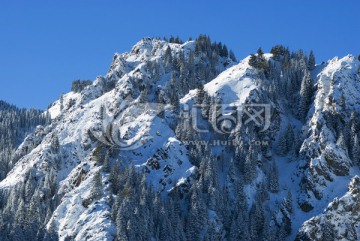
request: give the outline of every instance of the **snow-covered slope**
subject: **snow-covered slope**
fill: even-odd
[[[296,240],[359,240],[360,234],[360,229],[359,225],[360,217],[360,180],[359,176],[355,176],[351,181],[349,185],[348,191],[344,196],[335,198],[322,213],[312,218],[304,223],[298,232]]]
[[[359,76],[359,62],[352,54],[339,59],[337,56],[324,65],[317,66],[322,71],[317,76],[318,81],[317,82],[318,90],[315,101],[315,112],[322,109],[323,111],[328,110],[339,111],[344,110],[345,107],[341,106],[342,97],[345,101],[346,109],[353,110],[359,110],[360,106],[359,99],[360,84],[358,80]]]
[[[255,89],[259,81],[253,69],[248,65],[249,57],[247,57],[238,64],[226,70],[219,75],[212,81],[205,85],[205,89],[210,96],[217,96],[222,99],[223,103],[232,104],[244,104],[247,97],[249,97],[251,91]]]
[[[221,98],[222,103],[238,105],[244,104],[246,100],[249,96],[252,90],[256,89],[257,85],[259,82],[256,72],[248,63],[250,57],[247,57],[239,62],[239,64],[234,65],[221,73],[214,79],[208,83],[203,86],[208,95],[212,97]],[[179,102],[183,104],[195,98],[198,90],[199,89],[195,89],[190,91],[187,95],[183,97]]]
[[[152,106],[141,103],[141,93],[146,93],[147,101],[155,101],[153,96],[154,90],[163,88],[171,77],[165,70],[164,55],[169,46],[174,57],[183,52],[186,61],[195,47],[194,40],[181,44],[169,43],[159,40],[146,38],[135,44],[130,53],[116,54],[106,77],[99,76],[92,85],[88,86],[80,93],[71,92],[63,95],[58,101],[54,102],[48,110],[53,120],[52,124],[44,129],[40,128],[31,139],[31,143],[26,139],[19,148],[18,153],[26,147],[29,153],[22,156],[8,175],[0,184],[0,189],[11,191],[19,183],[24,182],[29,172],[34,172],[37,179],[44,178],[51,168],[55,171],[58,184],[58,194],[61,198],[59,204],[49,220],[48,228],[56,231],[59,235],[60,240],[65,240],[70,237],[75,240],[112,240],[116,232],[114,224],[109,217],[110,209],[108,201],[112,195],[109,191],[108,174],[102,172],[97,163],[93,161],[97,143],[108,145],[117,144],[120,139],[124,141],[121,145],[111,146],[120,149],[116,158],[124,165],[134,165],[137,170],[146,173],[148,181],[157,190],[166,192],[179,185],[188,185],[196,169],[190,163],[186,148],[176,137],[171,127],[171,118],[160,118],[158,108],[167,113],[173,108],[165,104]],[[103,196],[97,201],[86,207],[81,204],[91,191],[94,174],[101,171],[104,192]],[[107,128],[116,124],[120,131],[109,143],[106,134]],[[218,66],[219,71],[224,69],[225,59],[219,59]],[[149,65],[155,66],[157,73],[149,72]],[[195,64],[201,63],[201,59],[195,57]]]

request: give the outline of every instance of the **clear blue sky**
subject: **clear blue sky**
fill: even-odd
[[[313,49],[318,62],[337,56],[342,56],[351,53],[357,56],[360,52],[360,0],[336,1],[238,1],[171,1],[115,1],[103,0],[71,1],[67,0],[59,1],[28,1],[0,1],[0,99],[4,100],[22,107],[46,108],[48,104],[57,99],[62,92],[68,92],[73,79],[94,79],[98,75],[106,74],[114,53],[129,51],[132,45],[145,36],[163,36],[178,35],[182,38],[195,37],[202,33],[210,35],[212,40],[221,41],[234,51],[238,60],[255,51],[260,45],[266,52],[274,45],[279,43],[294,49],[302,48],[307,52]]]

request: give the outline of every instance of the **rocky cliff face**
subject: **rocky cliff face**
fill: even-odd
[[[348,191],[344,196],[335,198],[322,213],[306,221],[299,230],[296,240],[358,240],[359,238],[360,204],[359,200],[360,196],[360,180],[359,176],[355,176],[351,181],[349,185]]]
[[[317,201],[323,198],[329,191],[328,187],[331,182],[336,181],[338,176],[349,176],[353,165],[357,166],[357,157],[355,153],[358,145],[352,146],[357,139],[358,131],[357,114],[360,108],[359,95],[359,62],[352,56],[347,56],[341,59],[335,58],[322,66],[318,66],[315,72],[317,91],[315,95],[314,104],[308,115],[309,119],[304,131],[308,137],[304,141],[300,151],[301,157],[304,161],[305,170],[302,182],[303,193],[299,201],[300,205],[304,211],[308,211],[312,209]]]

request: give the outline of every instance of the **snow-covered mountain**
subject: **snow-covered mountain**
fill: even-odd
[[[359,173],[359,150],[358,136],[360,129],[360,86],[359,61],[350,55],[341,59],[335,58],[321,65],[311,66],[311,60],[302,51],[291,53],[283,48],[274,49],[270,55],[259,52],[236,63],[224,45],[210,42],[209,38],[202,36],[193,41],[181,42],[144,38],[133,47],[129,53],[116,54],[106,76],[100,76],[91,84],[66,94],[52,104],[47,111],[53,120],[48,126],[38,126],[15,151],[11,164],[12,168],[0,183],[0,224],[4,240],[26,239],[51,240],[289,240],[296,238],[300,240],[322,240],[316,230],[326,229],[340,222],[339,206],[351,220],[357,220],[356,212],[345,207],[356,205],[356,177],[351,182],[349,192],[346,193],[351,178]],[[357,240],[346,235],[343,227],[334,232],[336,239]],[[336,218],[328,220],[329,224],[323,225],[329,215]]]

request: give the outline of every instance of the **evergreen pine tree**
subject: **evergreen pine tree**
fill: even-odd
[[[173,59],[171,50],[170,46],[168,46],[165,53],[164,57],[165,67],[166,72],[168,72],[170,69],[172,65]]]
[[[226,45],[224,44],[222,48],[222,51],[221,56],[224,57],[228,57],[228,50]]]
[[[286,197],[284,201],[284,206],[289,213],[292,213],[293,211],[293,206],[292,202],[293,202],[291,190],[289,189]]]
[[[269,190],[274,193],[277,193],[279,190],[279,175],[277,166],[274,160],[271,165],[269,181]]]
[[[311,49],[309,56],[308,64],[308,68],[310,71],[314,69],[315,67],[316,62],[315,61],[315,57],[313,52]]]
[[[111,171],[110,167],[109,152],[110,151],[106,151],[103,164],[103,171],[107,173],[109,173]]]
[[[299,107],[299,117],[303,120],[304,120],[309,109],[310,104],[313,93],[312,88],[312,80],[308,72],[303,78],[301,84],[300,94]]]
[[[229,56],[229,57],[232,61],[237,62],[237,60],[233,51],[231,50],[230,49]]]
[[[249,61],[249,65],[255,68],[258,68],[258,60],[256,55],[252,54],[251,53]]]
[[[91,192],[91,196],[93,200],[95,200],[101,197],[103,193],[102,186],[102,180],[101,175],[99,171],[97,171],[94,176],[93,181],[93,186]]]
[[[64,96],[63,98],[64,94],[61,94],[60,98],[59,102],[60,100],[60,110],[61,112],[64,108]]]
[[[285,52],[285,47],[281,45],[277,45],[273,47],[272,46],[270,53],[274,54],[273,55],[273,57],[272,57],[275,61],[279,61],[281,56],[283,56]]]
[[[101,164],[105,163],[104,162],[105,156],[107,151],[105,145],[100,142],[97,142],[97,144],[93,152],[93,160],[98,163]]]
[[[250,210],[250,230],[251,240],[263,240],[262,237],[265,224],[265,216],[263,207],[261,202],[257,200],[252,206]]]
[[[200,191],[197,187],[194,187],[191,197],[190,209],[189,211],[187,223],[187,231],[186,236],[187,234],[187,240],[192,241],[200,240],[201,238],[201,232],[203,229],[204,223],[208,222],[207,221],[207,212],[205,204],[202,195]]]
[[[55,133],[52,138],[51,144],[52,148],[52,150],[56,153],[58,153],[60,149],[60,145],[58,137]]]
[[[257,55],[259,58],[263,57],[263,52],[260,46],[257,51]]]
[[[282,156],[287,154],[288,149],[286,136],[286,132],[282,132],[279,137],[278,144],[276,148],[277,153]]]
[[[357,134],[354,134],[353,141],[352,150],[353,164],[359,166],[360,164],[360,145],[359,141],[358,136]]]
[[[342,108],[346,108],[346,103],[345,98],[343,93],[340,97],[340,101],[339,104]]]
[[[201,104],[202,104],[205,98],[206,93],[204,89],[204,86],[201,82],[198,87],[196,99],[196,104],[200,105]]]

